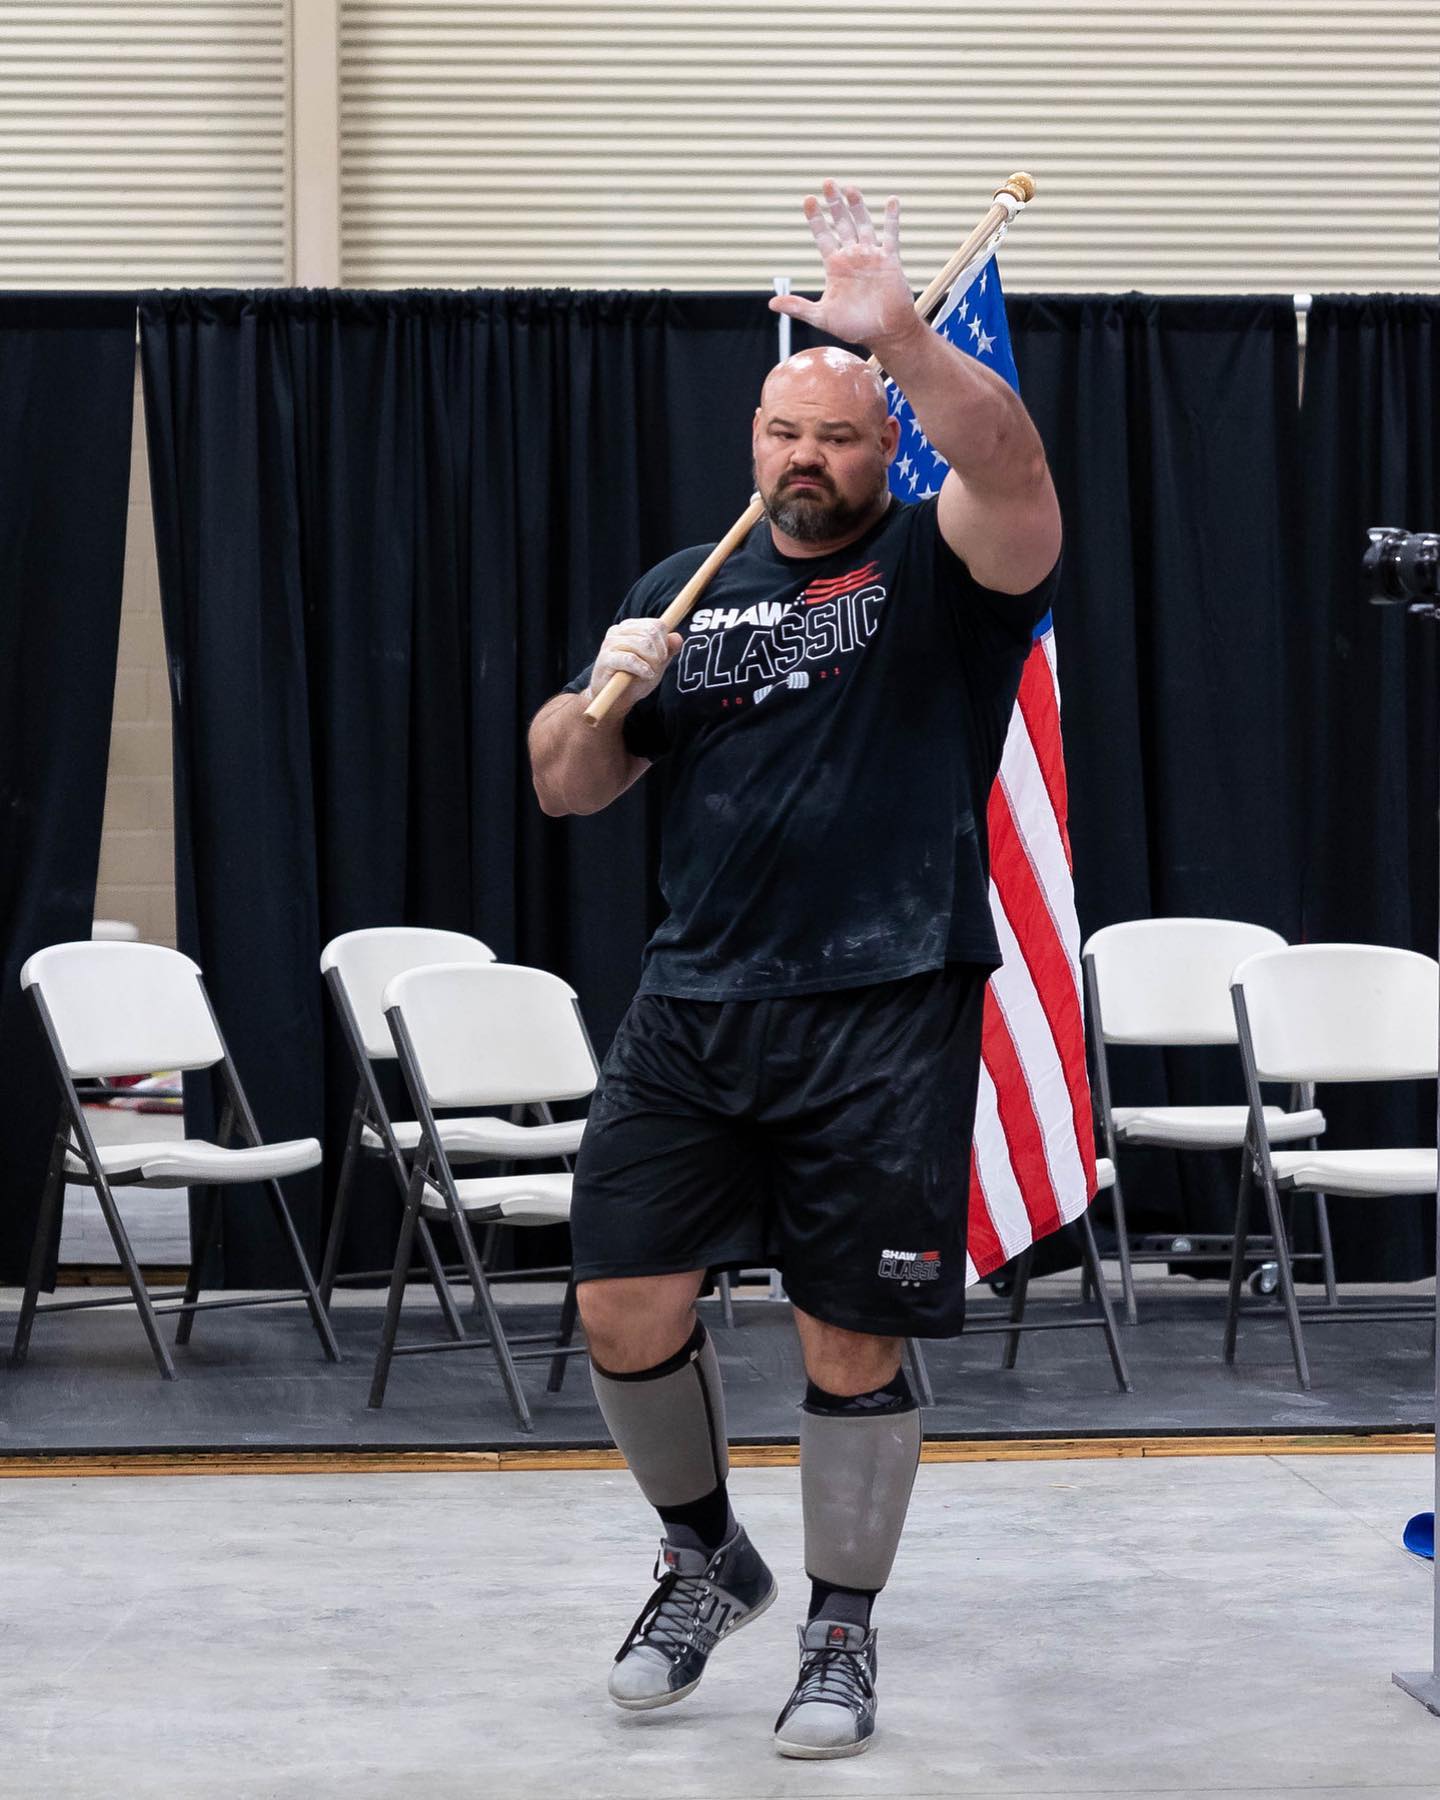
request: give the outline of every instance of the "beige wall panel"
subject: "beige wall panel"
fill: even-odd
[[[95,915],[131,921],[147,941],[175,945],[175,915],[171,712],[139,380],[137,373],[122,607],[111,744]]]
[[[282,284],[287,270],[288,0],[5,0],[0,7],[0,287],[56,288]]]
[[[828,0],[561,4],[341,0],[342,234],[344,280],[351,285],[597,285],[766,288],[775,273],[812,274],[796,198],[830,172],[905,198],[908,260],[918,282],[944,259],[1012,168],[1031,168],[1041,197],[1013,233],[1004,258],[1011,288],[1188,291],[1432,288],[1437,285],[1437,76],[1440,72],[1440,7],[1431,0],[1314,0],[1309,4],[1052,1],[1031,7]]]

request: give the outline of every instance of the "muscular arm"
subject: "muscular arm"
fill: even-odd
[[[1001,593],[1021,594],[1038,585],[1054,566],[1062,544],[1059,508],[1040,438],[1019,397],[1000,377],[944,340],[912,314],[913,329],[871,347],[906,396],[925,435],[950,466],[940,490],[937,518],[942,535],[980,584]]]
[[[858,189],[826,181],[823,198],[806,196],[805,213],[825,265],[826,287],[818,303],[796,296],[775,297],[769,304],[847,341],[866,345],[907,397],[926,436],[951,466],[939,492],[938,523],[945,540],[983,586],[1002,593],[1023,594],[1043,580],[1059,556],[1061,533],[1059,510],[1040,439],[1020,399],[998,376],[942,339],[918,318],[899,254],[899,204],[887,200],[882,233],[877,234]]]
[[[530,726],[529,743],[533,782],[542,811],[549,816],[586,815],[602,810],[632,785],[650,767],[648,762],[629,753],[622,736],[623,715],[614,710],[595,727],[581,716],[589,702],[588,694],[560,693],[542,708]]]
[[[651,617],[621,619],[606,634],[591,670],[588,690],[580,694],[561,693],[546,704],[532,722],[529,739],[533,783],[542,809],[548,816],[587,815],[602,810],[633,784],[651,765],[628,749],[623,736],[624,716],[659,684],[666,667],[683,640]],[[582,717],[593,693],[599,693],[617,670],[632,678],[617,703],[597,726]]]

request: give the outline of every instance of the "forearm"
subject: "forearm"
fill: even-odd
[[[885,370],[904,393],[924,434],[972,494],[1014,499],[1049,482],[1041,438],[1017,394],[999,376],[940,337],[916,317],[913,328],[871,346]]]
[[[626,748],[622,732],[623,715],[613,711],[596,726],[583,719],[587,696],[566,693],[556,696],[536,716],[528,733],[533,782],[542,811],[553,817],[590,814],[603,809],[634,783],[649,765]]]

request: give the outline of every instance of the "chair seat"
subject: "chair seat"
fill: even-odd
[[[1100,1157],[1096,1161],[1096,1182],[1097,1192],[1102,1191],[1114,1185],[1115,1177],[1115,1168],[1112,1159]]]
[[[1116,1107],[1111,1110],[1118,1137],[1127,1144],[1190,1148],[1235,1149],[1244,1143],[1250,1110],[1244,1105],[1198,1106]],[[1285,1143],[1322,1134],[1327,1123],[1319,1109],[1288,1112],[1274,1105],[1263,1108],[1270,1143]]]
[[[1272,1153],[1271,1161],[1278,1181],[1302,1190],[1323,1192],[1328,1195],[1377,1196],[1434,1194],[1437,1184],[1437,1153],[1434,1149],[1402,1148],[1321,1152],[1305,1151]]]
[[[239,1183],[283,1177],[318,1166],[322,1160],[321,1144],[314,1137],[249,1147],[225,1148],[202,1139],[166,1140],[152,1142],[99,1144],[97,1149],[102,1169],[111,1182],[140,1181],[158,1187]],[[73,1148],[66,1152],[65,1173],[72,1176],[86,1176],[86,1166],[77,1152]]]
[[[448,1155],[458,1158],[467,1156],[506,1159],[526,1159],[572,1155],[578,1150],[585,1126],[584,1119],[527,1126],[498,1118],[479,1116],[438,1120],[442,1141]],[[391,1124],[401,1150],[412,1151],[419,1145],[421,1130],[418,1121],[396,1121]],[[378,1150],[384,1147],[380,1133],[367,1124],[362,1131],[362,1141],[367,1149]]]
[[[499,1222],[515,1226],[536,1226],[563,1223],[569,1220],[572,1178],[568,1173],[543,1173],[534,1175],[474,1178],[455,1182],[456,1195],[467,1217],[476,1222]],[[448,1211],[438,1189],[430,1185],[422,1202],[422,1211],[427,1218],[444,1219]]]

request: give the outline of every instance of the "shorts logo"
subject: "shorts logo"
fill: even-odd
[[[939,1281],[941,1273],[941,1253],[937,1250],[920,1251],[883,1249],[878,1268],[878,1277],[910,1284]]]

